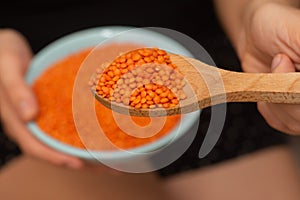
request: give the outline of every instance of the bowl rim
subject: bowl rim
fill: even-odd
[[[74,156],[85,159],[101,159],[106,160],[127,158],[132,156],[132,154],[137,155],[153,152],[160,148],[177,139],[183,135],[199,120],[200,110],[191,113],[182,115],[179,123],[172,129],[171,134],[167,134],[154,141],[141,146],[125,150],[124,149],[108,151],[110,150],[91,150],[78,148],[62,142],[52,137],[40,129],[34,121],[29,122],[27,126],[31,133],[45,144],[58,151]],[[46,67],[39,67],[44,69],[38,69],[39,63],[46,59],[48,55],[68,45],[72,45],[74,42],[78,42],[90,38],[97,38],[102,34],[102,38],[98,43],[117,35],[125,31],[139,28],[128,26],[102,26],[100,27],[95,27],[82,30],[63,36],[41,49],[34,57],[31,63],[25,78],[26,78],[27,83],[32,84],[37,76],[32,75],[34,70],[38,70],[38,74],[42,73],[51,63],[46,64]],[[143,33],[151,33],[152,36],[160,38],[170,42],[186,54],[192,55],[189,51],[176,41],[168,37],[157,32],[143,29],[139,29]],[[78,47],[74,52],[77,52],[85,47]],[[72,52],[68,52],[61,56],[61,59]],[[58,58],[51,61],[53,62],[59,59]]]

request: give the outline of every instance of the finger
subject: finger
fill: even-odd
[[[22,62],[22,72],[25,72],[28,66],[33,54],[29,44],[25,37],[19,32],[15,30],[11,29],[1,29],[0,32],[0,55],[4,54],[8,54],[18,56],[18,57]]]
[[[286,131],[288,129],[282,121],[278,119],[277,115],[274,112],[270,106],[272,104],[263,102],[258,102],[257,105],[257,107],[259,111],[269,125],[273,128],[277,130],[284,131]]]
[[[278,104],[268,104],[269,110],[273,110],[274,114],[278,116],[285,125],[286,129],[290,133],[295,133],[299,131],[298,124],[298,119],[295,119],[295,116],[299,116],[300,112],[298,115],[297,112],[299,112],[299,105]],[[272,65],[272,72],[275,73],[282,73],[293,72],[297,71],[297,65],[293,63],[293,62],[287,55],[283,54],[279,54],[274,57]]]
[[[257,57],[250,53],[246,53],[242,59],[241,58],[241,63],[243,71],[253,73],[258,73],[262,72],[266,73],[270,72],[270,68],[264,61],[257,58]]]
[[[7,98],[2,98],[0,102],[0,115],[2,119],[5,131],[7,132],[12,139],[18,143],[23,152],[37,158],[48,161],[54,164],[60,165],[64,165],[68,166],[72,168],[81,168],[84,162],[77,158],[58,152],[46,146],[38,141],[29,131],[26,126],[16,113],[10,102],[9,102]],[[0,87],[0,95],[5,97],[3,91]]]
[[[283,132],[291,134],[299,134],[299,126],[298,119],[294,117],[300,115],[299,106],[297,105],[277,104],[263,103],[259,103],[258,108],[260,112],[266,120],[269,125],[274,128]],[[272,62],[271,71],[274,73],[280,73],[295,72],[296,70],[296,66],[289,57],[284,54],[279,54],[274,57]]]
[[[38,110],[37,103],[33,93],[30,88],[25,82],[22,72],[22,61],[16,55],[6,54],[2,54],[0,58],[0,83],[8,96],[10,102],[12,102],[14,107],[17,112],[22,118],[24,120],[29,120],[33,118],[36,114]],[[1,100],[1,95],[0,98]]]
[[[298,124],[293,115],[298,108],[298,106],[281,104],[273,104],[260,102],[259,104],[258,102],[258,109],[259,111],[265,119],[268,124],[273,128],[282,131],[286,133],[295,134],[297,133],[298,129],[294,124]],[[294,64],[289,57],[284,54],[278,54],[273,58],[272,62],[271,71],[274,73],[278,73],[295,72],[296,68]]]
[[[273,104],[261,102],[259,102],[258,105],[258,109],[266,121],[271,127],[275,129],[283,132],[289,134],[295,135],[299,135],[300,131],[300,127],[298,119],[294,117],[300,115],[295,114],[295,110],[298,106],[291,105],[277,104]],[[298,113],[300,112],[298,108]]]
[[[284,54],[278,54],[273,58],[271,68],[272,73],[279,73],[294,72],[296,71],[296,67],[290,58]]]
[[[38,158],[42,160],[45,160],[53,164],[58,165],[65,166],[76,169],[82,168],[84,166],[83,161],[77,158],[58,152],[43,144],[42,144],[38,141],[30,134],[28,130],[25,130],[23,134],[22,134],[25,138],[26,143],[25,146],[23,141],[20,145],[21,149],[22,148],[23,152],[34,157]]]

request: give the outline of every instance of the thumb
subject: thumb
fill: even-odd
[[[280,73],[295,72],[296,70],[296,68],[294,64],[290,58],[287,55],[283,54],[277,54],[273,59],[272,61],[271,70],[272,73]]]
[[[1,57],[0,62],[0,85],[4,92],[12,103],[15,109],[18,113],[21,118],[26,121],[32,119],[36,115],[37,111],[37,105],[36,100],[30,88],[26,83],[23,76],[21,64],[22,64],[22,61],[13,56],[6,55]]]

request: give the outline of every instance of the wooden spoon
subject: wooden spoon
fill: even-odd
[[[231,102],[260,102],[296,104],[300,104],[300,73],[250,73],[236,72],[220,69],[216,67],[208,65],[198,60],[174,54],[169,54],[172,62],[174,63],[185,77],[188,87],[188,98],[184,100],[181,100],[180,105],[172,108],[135,109],[136,108],[112,102],[105,98],[103,98],[94,92],[95,98],[101,103],[114,111],[124,114],[128,114],[134,116],[163,116],[188,113],[211,106],[222,103]]]

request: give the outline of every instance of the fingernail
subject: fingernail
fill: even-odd
[[[273,71],[274,69],[278,67],[282,59],[282,55],[281,54],[277,54],[279,55],[276,55],[273,59],[271,66],[271,70]]]
[[[22,100],[19,105],[20,110],[22,117],[24,120],[28,120],[32,118],[34,113],[34,110],[29,102],[25,100]]]

